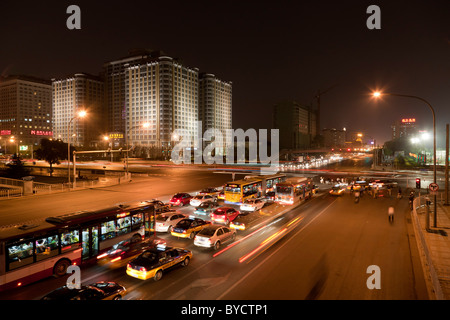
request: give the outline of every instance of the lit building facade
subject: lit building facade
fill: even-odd
[[[0,145],[4,154],[6,148],[6,152],[10,154],[18,151],[23,155],[27,155],[31,157],[33,150],[39,145],[41,138],[50,138],[53,136],[52,119],[52,88],[51,81],[27,76],[9,76],[0,78]],[[10,142],[12,135],[14,138]]]
[[[391,127],[392,131],[392,140],[397,139],[404,136],[411,136],[417,134],[418,132],[416,120],[415,118],[405,118],[395,122]]]
[[[99,77],[83,73],[79,73],[64,79],[52,79],[53,97],[53,117],[54,139],[60,139],[65,142],[69,141],[73,145],[87,148],[96,144],[101,138],[102,133],[106,130],[105,121],[102,120],[104,110],[103,106],[104,98],[104,85],[103,80]],[[77,117],[79,111],[86,111],[87,115],[83,118]]]
[[[171,134],[178,129],[186,130],[194,138],[198,133],[197,122],[199,118],[198,79],[198,69],[185,67],[178,60],[162,55],[147,58],[145,62],[141,61],[134,63],[130,63],[125,76],[125,87],[126,97],[125,101],[126,113],[125,131],[128,136],[128,142],[129,146],[152,147],[168,151],[173,147],[174,141],[178,139]],[[142,124],[149,124],[144,128]]]
[[[345,128],[341,129],[337,129],[333,128],[329,129],[326,128],[322,130],[322,134],[324,139],[324,146],[333,148],[340,147],[345,147],[346,143],[347,132]]]

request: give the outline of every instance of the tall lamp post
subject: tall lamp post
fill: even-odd
[[[68,138],[68,177],[69,189],[70,187],[71,180],[70,175],[70,136],[71,138],[70,131],[70,127],[73,120],[77,118],[83,118],[87,115],[86,111],[79,111],[78,114],[71,118],[68,124],[67,134]]]
[[[437,183],[436,166],[436,125],[435,112],[433,108],[429,102],[422,98],[415,96],[411,95],[407,95],[392,93],[388,93],[374,92],[373,95],[376,99],[384,95],[403,97],[411,98],[419,100],[423,102],[428,106],[432,113],[433,119],[433,181],[435,185]],[[436,193],[434,196],[434,227],[437,227],[437,214]]]

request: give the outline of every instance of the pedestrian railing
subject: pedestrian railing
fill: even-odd
[[[421,224],[417,211],[422,209],[424,204],[426,203],[426,196],[421,196],[414,199],[413,204],[412,216],[413,224],[415,231],[417,244],[422,254],[421,256],[422,264],[425,268],[427,268],[430,275],[432,290],[435,296],[434,298],[438,300],[444,300],[444,296],[442,290],[439,280],[439,278],[434,265],[431,254],[428,248],[423,230],[426,230]]]

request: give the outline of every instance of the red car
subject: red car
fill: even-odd
[[[177,193],[170,199],[169,204],[173,206],[182,206],[187,205],[189,204],[192,197],[190,194],[186,193]]]
[[[212,222],[226,223],[227,225],[237,217],[240,213],[240,212],[235,209],[231,207],[221,207],[217,209],[210,215]]]

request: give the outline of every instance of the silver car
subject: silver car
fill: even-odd
[[[162,213],[156,216],[156,220],[155,229],[158,232],[171,232],[173,228],[179,221],[188,217],[187,215],[171,211],[173,212],[168,212]]]
[[[195,236],[194,240],[194,244],[197,246],[210,248],[212,247],[216,250],[220,249],[221,244],[230,241],[234,241],[236,237],[236,231],[225,226],[217,225],[211,225],[204,228]]]

